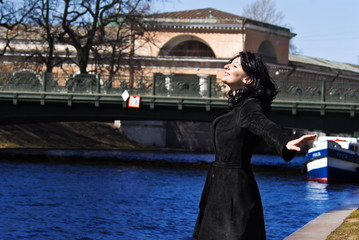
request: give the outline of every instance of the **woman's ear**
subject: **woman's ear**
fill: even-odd
[[[243,83],[246,84],[250,84],[254,81],[253,80],[251,77],[247,76],[243,79]]]

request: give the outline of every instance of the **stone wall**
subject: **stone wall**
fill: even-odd
[[[206,122],[198,122],[162,121],[141,121],[123,120],[121,121],[116,121],[115,125],[120,128],[123,134],[129,139],[148,146],[164,148],[172,148],[203,152],[213,152],[213,143],[210,128],[210,123]]]

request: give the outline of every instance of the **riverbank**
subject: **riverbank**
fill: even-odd
[[[79,149],[146,149],[149,147],[138,143],[129,139],[122,133],[120,129],[115,127],[113,123],[97,122],[47,122],[43,123],[14,124],[8,125],[0,125],[0,148],[64,148]]]
[[[165,136],[153,133],[157,129],[153,127],[152,132],[145,128],[140,127],[142,123],[137,123],[139,127],[128,126],[129,124],[118,125],[111,122],[102,122],[91,121],[87,122],[53,122],[0,125],[0,149],[7,148],[17,148],[22,149],[26,148],[49,149],[83,149],[92,150],[96,149],[111,150],[133,150],[182,151],[187,151],[193,153],[213,153],[214,151],[212,138],[209,123],[184,122],[169,122],[165,124],[167,129]],[[273,154],[272,149],[267,146],[264,142],[260,142],[255,150],[256,153],[265,154]],[[145,144],[146,141],[141,141],[141,139],[156,138],[164,138],[166,143],[160,146],[155,144]],[[299,155],[304,155],[310,146],[304,146]],[[297,132],[298,135],[304,134]]]
[[[320,215],[284,239],[285,240],[305,240],[309,239],[314,240],[332,240],[353,239],[351,240],[359,239],[359,190],[356,190],[344,201],[340,205],[340,207],[330,210]]]
[[[309,239],[314,240],[337,240],[350,239],[354,240],[358,239],[359,233],[359,202],[356,202],[356,204],[343,208],[329,211],[322,214],[301,228],[284,239],[285,240],[305,240]]]
[[[327,237],[328,240],[333,240],[352,239],[358,239],[359,235],[359,209],[356,209],[348,216],[340,226]]]
[[[213,161],[211,157],[211,153],[202,153],[183,148],[162,148],[144,145],[130,139],[122,132],[121,128],[117,127],[113,123],[99,122],[50,122],[48,123],[36,123],[24,124],[0,125],[0,156],[10,158],[18,161],[19,159],[40,161],[77,162],[96,162],[107,163],[130,162],[133,164],[140,162],[143,164],[160,164],[164,162],[171,163],[185,164],[192,163],[198,164]],[[195,160],[192,156],[196,156]]]

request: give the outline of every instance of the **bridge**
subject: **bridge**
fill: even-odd
[[[4,124],[55,121],[87,121],[140,120],[212,121],[215,115],[219,112],[226,109],[227,102],[224,92],[224,85],[218,80],[210,78],[204,79],[183,78],[175,79],[162,75],[150,77],[142,76],[114,76],[87,74],[71,75],[45,74],[41,75],[34,72],[24,73],[1,73],[0,80],[0,102],[1,110],[0,123]],[[286,127],[311,130],[320,130],[327,133],[354,133],[359,132],[359,87],[352,83],[346,82],[300,81],[277,81],[280,92],[272,105],[272,120]],[[121,95],[126,90],[129,94],[141,97],[139,108],[131,108]]]

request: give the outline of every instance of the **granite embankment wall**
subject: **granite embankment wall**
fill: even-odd
[[[133,149],[146,147],[142,145],[130,140],[122,134],[121,130],[115,127],[113,123],[93,122],[52,122],[48,123],[15,124],[9,125],[0,125],[0,148],[65,148],[112,149],[119,148],[124,149]]]
[[[204,122],[187,122],[165,121],[115,121],[114,123],[96,122],[59,122],[41,123],[0,125],[0,148],[66,148],[89,149],[156,149],[160,148],[186,150],[197,152],[213,152],[213,137],[210,128],[210,123]],[[270,149],[263,143],[257,147],[257,153],[271,153]],[[303,148],[303,153],[307,150]],[[296,133],[301,135],[301,132]]]
[[[52,148],[101,149],[145,149],[168,148],[204,152],[211,152],[213,149],[212,139],[209,133],[210,123],[178,122],[152,121],[115,121],[115,123],[97,122],[52,122],[38,123],[20,124],[0,125],[0,148]]]

